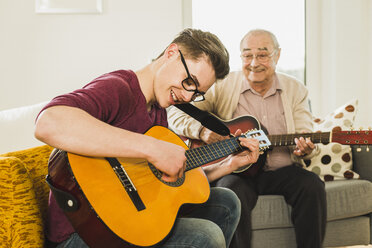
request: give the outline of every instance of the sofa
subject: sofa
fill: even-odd
[[[45,181],[48,159],[53,148],[46,145],[39,145],[33,146],[34,142],[32,133],[28,136],[17,137],[15,140],[23,138],[32,140],[22,142],[22,147],[15,152],[13,144],[7,153],[0,152],[0,180],[0,248],[17,247],[43,247],[45,239],[44,234],[49,189]],[[372,155],[367,146],[352,146],[353,170],[360,175],[360,179],[341,180],[325,182],[327,195],[328,219],[324,247],[330,247],[372,244],[372,160]],[[253,238],[253,243],[252,247],[257,248],[273,247],[278,248],[289,248],[296,247],[294,231],[290,217],[291,209],[281,196],[260,196],[252,214]],[[22,114],[9,115],[17,117],[12,121],[24,123],[32,131],[33,119],[28,122],[22,119],[22,115],[29,116],[29,111],[36,115],[44,104],[38,104],[29,109],[21,108]],[[9,127],[18,127],[22,124],[8,124]],[[6,122],[10,122],[10,118],[3,118]],[[0,123],[2,114],[0,110]],[[3,143],[3,147],[7,146]]]
[[[44,180],[47,173],[47,164],[49,156],[53,148],[46,145],[0,155],[0,188],[1,192],[0,201],[0,247],[24,248],[29,247],[43,247],[45,222],[49,188]],[[353,147],[354,170],[360,174],[361,179],[345,180],[326,182],[326,186],[328,206],[328,220],[324,247],[355,245],[371,244],[372,230],[371,223],[372,213],[372,154],[365,151],[366,147],[362,147],[362,151],[358,152],[357,147]],[[296,247],[294,232],[290,218],[291,209],[281,196],[260,196],[252,214],[253,236],[253,247],[260,248],[270,247],[283,248]]]
[[[327,223],[324,247],[333,247],[372,244],[372,152],[368,152],[367,146],[352,146],[353,168],[355,172],[359,173],[360,179],[329,181],[325,183],[327,198]],[[271,247],[282,248],[296,248],[295,234],[291,219],[291,207],[287,204],[282,196],[267,195],[259,196],[258,201],[252,213],[252,225],[253,231],[252,236],[253,248],[267,248]]]

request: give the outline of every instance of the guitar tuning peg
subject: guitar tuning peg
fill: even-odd
[[[363,127],[359,127],[360,131],[364,130],[363,129]]]
[[[357,152],[361,152],[362,151],[361,147],[357,147],[356,150]]]
[[[354,127],[350,127],[350,130],[353,131],[354,129]]]
[[[366,150],[366,152],[369,152],[370,148],[369,150],[369,145],[367,145]]]
[[[369,125],[368,130],[372,130],[372,129]]]

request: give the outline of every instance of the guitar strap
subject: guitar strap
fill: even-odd
[[[195,106],[189,103],[185,103],[183,104],[179,104],[173,105],[198,121],[205,127],[209,129],[214,132],[223,136],[227,136],[230,135],[230,131],[228,127],[219,119],[213,115],[206,111],[201,110]]]

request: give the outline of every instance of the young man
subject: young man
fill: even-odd
[[[242,64],[242,71],[232,72],[223,80],[215,84],[206,94],[206,101],[194,104],[199,108],[213,113],[224,120],[229,120],[240,116],[249,115],[255,116],[271,135],[276,134],[311,132],[312,127],[308,101],[308,91],[303,85],[295,79],[282,73],[276,72],[276,66],[280,56],[280,48],[276,38],[271,32],[264,30],[252,30],[245,35],[240,44]],[[315,154],[315,147],[310,139],[301,138],[295,139],[296,147],[275,147],[267,153],[266,163],[256,177],[252,178],[244,177],[239,174],[231,174],[213,182],[214,185],[230,188],[236,193],[241,201],[242,212],[240,221],[230,247],[250,247],[251,233],[251,211],[255,206],[258,195],[272,194],[283,195],[288,204],[292,205],[292,219],[295,230],[298,248],[320,248],[324,239],[326,220],[326,201],[324,183],[313,173],[296,166],[298,160],[305,157],[309,158]],[[172,106],[168,112],[170,128],[179,134],[196,139],[200,139],[208,143],[215,142],[224,138],[202,126],[197,122],[189,118]]]
[[[175,144],[157,139],[143,134],[154,125],[167,126],[167,118],[165,109],[171,105],[204,99],[204,94],[216,80],[224,78],[229,71],[227,50],[216,36],[210,33],[192,29],[186,29],[178,35],[157,59],[139,71],[121,70],[102,75],[81,89],[55,98],[41,111],[36,123],[35,136],[40,140],[54,147],[76,154],[97,157],[111,157],[144,158],[162,172],[162,180],[172,182],[183,176],[186,160],[185,149]],[[207,202],[197,207],[185,218],[177,218],[172,234],[162,245],[162,247],[222,247],[228,246],[240,217],[240,202],[232,191],[220,187],[212,190]],[[52,194],[50,200],[47,238],[59,247],[88,247],[72,227],[57,204]],[[255,162],[258,157],[258,143],[255,139],[239,138],[241,145],[250,150],[230,157],[222,166],[211,166],[205,170],[207,177],[211,181],[228,174],[247,163]]]

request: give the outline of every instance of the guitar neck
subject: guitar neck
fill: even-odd
[[[240,145],[238,139],[240,137],[235,137],[230,139],[217,142],[209,145],[201,146],[200,147],[191,149],[186,151],[186,159],[187,157],[186,166],[186,171],[196,168],[200,166],[216,160],[227,156],[234,153],[242,151],[244,149]]]
[[[295,145],[295,138],[299,138],[302,137],[306,138],[310,138],[313,143],[327,143],[331,142],[332,138],[331,132],[319,132],[315,133],[311,133],[293,134],[270,135],[268,135],[268,137],[271,142],[272,146],[286,146]]]

